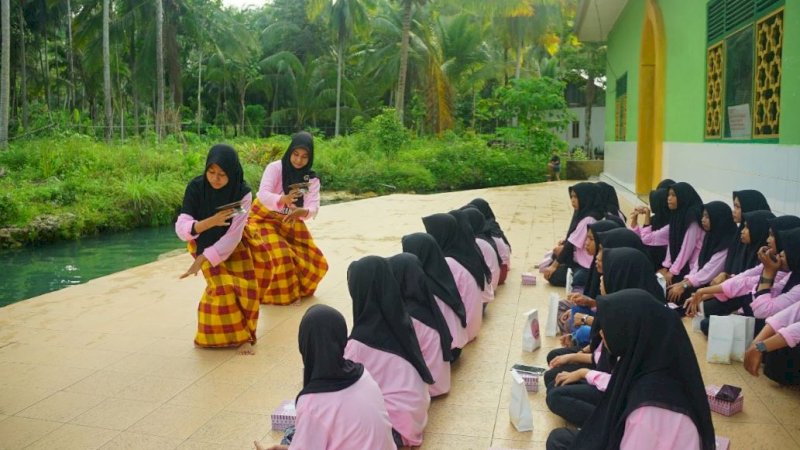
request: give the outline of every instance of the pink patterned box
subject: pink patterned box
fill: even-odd
[[[711,410],[726,416],[731,416],[743,410],[743,395],[741,392],[735,401],[731,402],[718,399],[715,397],[721,386],[713,385],[706,386],[706,391],[710,407]]]
[[[295,424],[296,411],[294,402],[290,400],[286,400],[281,403],[271,415],[272,430],[277,431],[283,431],[290,426]]]
[[[523,285],[531,285],[535,286],[536,284],[536,275],[530,272],[526,272],[521,275]]]
[[[539,380],[540,376],[539,374],[521,371],[516,371],[522,378],[524,382],[526,387],[526,391],[531,392],[538,392],[539,388]]]
[[[716,450],[729,450],[730,446],[730,441],[728,438],[720,436],[715,436]]]

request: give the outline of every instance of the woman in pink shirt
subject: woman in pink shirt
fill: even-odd
[[[678,449],[694,449],[713,450],[715,446],[715,435],[703,381],[693,348],[681,319],[645,290],[627,289],[619,292],[598,298],[597,320],[599,324],[599,334],[612,359],[617,358],[607,389],[599,405],[580,431],[563,428],[553,430],[547,440],[547,449],[619,449],[624,450],[653,449],[657,450]]]
[[[481,198],[475,198],[467,206],[472,206],[479,210],[484,216],[490,234],[495,241],[501,260],[501,272],[498,284],[503,284],[507,276],[510,265],[511,247],[510,243],[501,227],[497,221],[494,213],[488,202]]]
[[[730,246],[723,272],[713,279],[710,285],[716,285],[721,283],[727,279],[740,273],[756,265],[758,262],[755,254],[760,246],[753,248],[753,244],[745,244],[741,240],[737,240]],[[741,190],[732,192],[733,206],[733,221],[738,224],[739,236],[745,227],[744,215],[754,211],[772,211],[765,197],[758,190]]]
[[[723,202],[714,201],[704,205],[703,211],[700,221],[704,234],[702,245],[696,265],[692,266],[690,272],[683,278],[682,282],[673,284],[669,288],[667,295],[670,302],[678,304],[682,304],[691,294],[695,290],[706,285],[723,270],[728,251],[737,236],[737,227],[733,220],[732,212],[729,206]]]
[[[457,260],[472,273],[478,270],[482,270],[484,283],[481,286],[482,291],[481,296],[484,310],[488,302],[494,301],[494,286],[492,282],[493,275],[482,248],[475,237],[477,237],[471,225],[467,212],[463,210],[453,210],[448,213],[455,218],[458,226],[454,242],[458,245],[453,251],[452,256]]]
[[[659,271],[665,279],[668,287],[676,283],[680,283],[697,263],[704,236],[704,232],[699,225],[703,207],[702,201],[692,186],[684,182],[678,182],[669,188],[667,202],[670,213],[667,254],[662,264],[663,268]],[[679,306],[678,313],[683,316],[683,310]]]
[[[473,239],[466,235],[461,225],[469,226],[465,224],[459,224],[454,215],[441,213],[421,218],[426,230],[436,241],[441,249],[453,277],[466,311],[467,334],[470,341],[476,338],[482,325],[483,297],[485,289],[489,286],[488,271]]]
[[[289,446],[275,445],[266,449],[255,441],[256,450],[344,450],[356,448],[383,450],[393,450],[397,448],[392,437],[391,425],[380,388],[363,365],[344,358],[343,354],[347,340],[347,329],[344,317],[336,310],[328,306],[318,304],[310,307],[304,315],[299,326],[298,341],[304,365],[303,386],[296,399],[295,431]]]
[[[241,346],[240,354],[252,354],[256,338],[256,329],[259,313],[259,286],[253,276],[254,266],[253,254],[263,251],[266,247],[260,237],[245,229],[252,196],[250,188],[244,180],[243,170],[235,150],[228,145],[218,144],[211,148],[207,157],[204,174],[193,179],[188,185],[185,192],[181,212],[175,224],[175,230],[178,237],[188,243],[188,249],[194,260],[191,266],[180,278],[184,278],[202,271],[207,285],[198,307],[198,322],[195,344],[200,347],[218,347]],[[234,202],[239,202],[241,206],[230,206]]]
[[[264,172],[248,226],[253,232],[259,234],[268,242],[269,251],[255,256],[260,259],[256,265],[256,277],[262,286],[262,304],[288,305],[305,297],[313,295],[328,269],[326,258],[314,242],[304,221],[315,217],[320,207],[320,181],[313,169],[314,153],[313,137],[308,132],[300,132],[292,135],[292,140],[281,160],[270,163]]]
[[[602,218],[604,207],[597,201],[599,187],[593,183],[583,182],[569,187],[570,201],[574,211],[567,233],[567,238],[559,243],[553,250],[555,261],[542,272],[544,277],[551,285],[563,287],[566,285],[566,275],[568,267],[573,269],[573,286],[584,286],[593,257],[585,250],[584,245],[589,225]]]
[[[420,260],[425,276],[426,284],[433,296],[446,322],[452,339],[451,348],[453,355],[453,362],[457,359],[462,349],[469,341],[467,330],[467,317],[465,307],[455,280],[446,260],[434,238],[426,233],[413,233],[402,238],[402,251],[413,254]]]
[[[454,359],[451,350],[452,339],[447,324],[432,295],[427,286],[425,274],[420,261],[415,255],[408,253],[400,253],[389,258],[390,266],[399,286],[406,309],[412,321],[421,350],[427,366],[430,371],[435,383],[429,386],[429,394],[433,397],[447,393],[450,389],[450,362]]]
[[[630,223],[631,229],[641,237],[642,241],[648,248],[648,255],[655,267],[660,268],[666,256],[669,232],[669,217],[670,213],[667,202],[668,192],[668,185],[651,191],[649,195],[649,206],[641,206],[634,209],[630,216]],[[638,220],[639,214],[644,215],[644,223],[640,226]]]
[[[403,304],[400,290],[387,260],[377,256],[367,256],[350,264],[347,277],[349,290],[353,303],[353,327],[345,351],[345,358],[361,363],[368,370],[380,387],[398,447],[405,446],[418,446],[422,444],[424,429],[427,423],[430,396],[428,386],[435,383],[421,351],[412,322]]]
[[[763,270],[751,304],[754,317],[758,319],[765,319],[800,301],[800,227],[791,230],[779,231],[775,237],[775,244],[778,252],[777,256],[770,248],[763,248],[759,253],[759,258],[763,266]],[[777,282],[776,277],[779,271],[789,271],[790,275]]]

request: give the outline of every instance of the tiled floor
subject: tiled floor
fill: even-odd
[[[508,420],[509,385],[507,369],[516,362],[544,365],[546,353],[557,345],[556,338],[544,338],[544,347],[533,353],[521,352],[522,312],[538,307],[543,322],[548,294],[555,291],[540,280],[539,286],[520,286],[519,273],[530,269],[565,231],[570,217],[566,182],[424,196],[398,195],[327,206],[310,226],[318,244],[327,255],[331,269],[315,297],[298,306],[262,307],[256,356],[237,356],[233,350],[200,350],[192,347],[197,302],[203,287],[202,277],[179,281],[177,277],[191,263],[187,254],[170,258],[0,309],[0,449],[38,448],[113,449],[249,449],[254,438],[276,443],[280,434],[269,432],[269,413],[284,399],[294,398],[301,385],[302,373],[296,338],[298,322],[308,305],[317,302],[333,305],[350,318],[350,305],[345,280],[347,263],[366,254],[390,255],[400,251],[400,236],[423,229],[420,216],[453,209],[480,195],[489,201],[513,245],[513,261],[509,279],[487,311],[479,339],[465,349],[461,360],[453,366],[452,393],[432,402],[423,449],[543,448],[549,430],[565,423],[547,411],[543,392],[529,394],[534,413],[534,432],[516,433]],[[704,362],[705,338],[691,332],[706,383],[742,385],[745,395],[744,411],[730,419],[713,413],[717,434],[730,437],[734,449],[800,448],[800,391],[781,388],[763,377],[753,379],[739,364],[711,365]]]

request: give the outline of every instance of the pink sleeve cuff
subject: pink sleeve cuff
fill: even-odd
[[[585,378],[588,384],[592,385],[602,392],[606,391],[611,375],[602,371],[590,370],[587,374]]]
[[[176,221],[175,226],[176,235],[182,240],[186,242],[196,239],[200,235],[192,235],[191,233],[192,227],[197,221],[191,216],[187,214],[183,213],[179,215]]]

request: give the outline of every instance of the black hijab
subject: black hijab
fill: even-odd
[[[412,253],[400,253],[389,258],[390,266],[399,286],[404,303],[409,315],[422,323],[438,332],[444,361],[449,361],[453,359],[451,351],[452,337],[446,322],[427,285],[426,277],[419,259]]]
[[[762,193],[756,190],[741,190],[739,191],[733,191],[732,196],[734,201],[738,198],[740,203],[742,214],[753,211],[760,210],[765,210],[770,211],[771,209],[766,199]]]
[[[311,134],[302,130],[292,136],[292,141],[281,159],[282,175],[282,185],[284,193],[288,193],[292,184],[307,182],[317,177],[316,173],[312,170],[314,159],[314,149],[313,138]],[[308,163],[300,169],[296,169],[291,163],[290,159],[293,151],[298,148],[302,148],[308,150]],[[304,204],[304,199],[301,195],[294,203],[301,208]]]
[[[367,256],[350,264],[347,275],[349,291],[353,302],[353,328],[349,337],[373,348],[400,356],[411,364],[427,384],[433,384],[434,380],[425,362],[410,318],[404,306],[400,290],[387,260],[377,256]]]
[[[298,339],[304,366],[303,388],[298,395],[298,399],[304,394],[340,391],[356,383],[361,377],[363,373],[363,365],[344,358],[343,354],[347,343],[347,328],[345,320],[341,313],[326,305],[317,304],[310,307],[305,313],[299,326]]]
[[[420,261],[426,276],[427,285],[430,291],[457,314],[461,323],[462,327],[466,327],[466,315],[465,308],[451,271],[439,246],[433,237],[426,233],[413,233],[402,238],[402,246],[403,252],[414,254]]]
[[[465,268],[473,277],[481,290],[484,289],[488,269],[478,248],[473,236],[470,236],[471,230],[465,230],[469,225],[462,214],[459,219],[455,214],[440,213],[421,218],[427,233],[434,237],[445,256],[453,258]]]
[[[658,282],[655,270],[650,260],[642,251],[627,247],[603,248],[603,282],[607,293],[614,293],[625,289],[636,288],[645,290],[662,303],[666,303],[664,290]]]
[[[487,242],[493,249],[499,265],[502,265],[502,261],[500,257],[497,245],[488,228],[483,214],[477,209],[470,206],[462,209],[476,238],[477,239],[481,239]]]
[[[609,184],[601,181],[596,183],[598,187],[598,202],[603,208],[605,214],[610,214],[615,216],[619,216],[620,212],[619,200],[615,188]]]
[[[473,206],[479,210],[483,214],[490,232],[492,236],[500,238],[511,248],[510,244],[507,238],[496,219],[495,215],[488,202],[481,198],[475,198],[467,206]]]
[[[715,449],[715,435],[702,377],[694,350],[680,318],[646,291],[639,289],[627,289],[598,298],[596,320],[600,323],[611,358],[619,357],[614,366],[608,388],[600,403],[578,434],[574,447],[578,449],[618,449],[624,434],[627,417],[639,407],[653,406],[684,414],[692,420],[699,432],[702,450]]]
[[[713,201],[704,205],[704,209],[709,217],[710,229],[705,234],[698,260],[698,267],[702,268],[718,252],[730,248],[732,244],[736,241],[737,233],[737,226],[733,219],[731,208],[726,203],[719,201]]]
[[[197,221],[203,220],[217,213],[217,207],[241,200],[247,194],[252,191],[245,181],[243,171],[236,152],[231,146],[224,144],[217,144],[210,149],[207,156],[204,173],[190,181],[185,191],[181,213],[190,215]],[[200,234],[196,240],[197,247],[196,254],[202,254],[204,250],[218,241],[228,230],[229,226],[216,226],[208,229]],[[205,174],[212,164],[216,164],[224,171],[228,178],[228,183],[220,189],[214,189],[208,181]]]
[[[701,198],[690,184],[683,182],[673,184],[670,188],[674,192],[677,199],[677,209],[670,211],[669,226],[669,251],[672,262],[675,262],[680,252],[686,232],[690,226],[698,221],[701,216],[703,204]]]
[[[775,218],[774,214],[766,210],[760,210],[743,213],[741,223],[738,228],[739,232],[738,237],[729,249],[729,254],[726,259],[725,268],[725,272],[730,275],[735,275],[743,272],[759,264],[757,252],[763,246],[767,245],[766,243],[769,233],[770,221]],[[745,227],[748,229],[750,237],[750,244],[745,244],[741,242],[741,232]]]
[[[647,250],[640,238],[636,233],[629,229],[625,228],[618,228],[603,232],[601,232],[596,234],[597,241],[604,249],[611,248],[627,247],[636,249],[646,254]]]
[[[664,179],[657,185],[656,189],[667,189],[676,183],[675,182],[675,181],[671,179]]]
[[[779,250],[785,253],[788,268],[791,273],[787,282],[781,292],[785,294],[800,283],[800,228],[794,228],[789,230],[778,231],[775,237],[776,241],[776,245]]]
[[[603,209],[598,200],[598,193],[599,189],[597,185],[589,182],[581,182],[569,187],[568,191],[570,195],[574,192],[578,199],[578,209],[574,211],[567,233],[567,239],[576,229],[579,222],[587,217],[593,217],[599,220],[603,215]]]
[[[586,284],[584,288],[584,295],[590,298],[594,298],[599,295],[600,277],[596,267],[596,252],[590,266]],[[588,233],[591,234],[595,242],[596,249],[599,250],[599,243],[598,234],[607,231],[621,227],[616,222],[609,220],[601,220],[588,225]]]
[[[773,236],[777,236],[778,233],[782,231],[789,230],[800,227],[800,218],[792,215],[785,215],[783,216],[769,218],[767,221],[769,228],[767,233],[771,232]],[[765,234],[762,245],[756,248],[757,251],[761,246],[766,245],[766,240],[769,234]],[[776,247],[781,251],[782,247]],[[752,230],[751,235],[752,237]]]
[[[650,208],[652,213],[651,222],[651,227],[654,231],[659,229],[668,224],[669,222],[670,211],[667,203],[668,189],[657,189],[650,192],[649,199]]]

